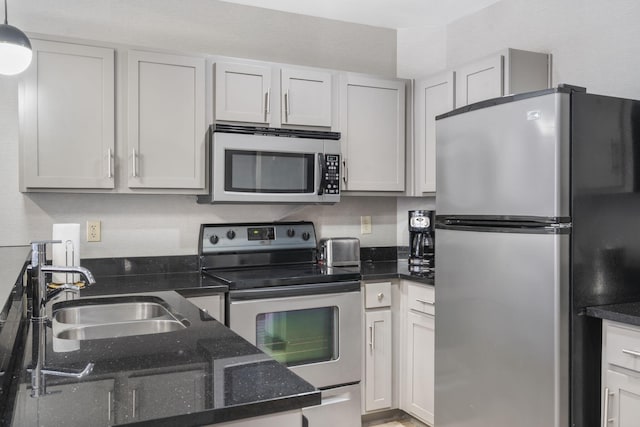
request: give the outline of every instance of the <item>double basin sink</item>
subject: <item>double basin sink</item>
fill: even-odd
[[[52,314],[52,328],[54,338],[62,340],[71,340],[78,341],[163,333],[181,330],[186,328],[191,324],[188,320],[176,312],[161,298],[153,296],[117,296],[114,297],[82,299],[54,304]]]

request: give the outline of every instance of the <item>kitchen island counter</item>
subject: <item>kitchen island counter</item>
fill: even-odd
[[[160,298],[177,313],[186,327],[171,332],[111,338],[77,340],[54,337],[52,326],[24,319],[25,305],[22,283],[18,280],[5,309],[0,356],[7,361],[3,385],[1,424],[17,426],[97,425],[196,426],[221,423],[271,414],[298,411],[302,408],[320,404],[321,396],[318,390],[176,293],[158,288],[220,290],[195,273],[185,272],[173,273],[167,272],[152,275],[102,277],[97,279],[97,284],[81,291],[83,299],[99,299],[105,302],[115,302],[109,293],[127,293],[126,298]],[[46,375],[39,395],[33,397],[32,376],[29,371],[44,354],[45,368],[55,370],[79,371],[89,362],[94,363],[93,372],[81,379]],[[23,261],[13,269],[19,275],[29,248],[21,248]],[[149,292],[142,294],[130,293],[143,288]],[[56,308],[75,303],[57,302]],[[152,283],[151,289],[142,285]],[[39,347],[44,351],[33,351]]]

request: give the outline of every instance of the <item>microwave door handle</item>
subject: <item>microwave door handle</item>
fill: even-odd
[[[318,162],[320,174],[319,186],[317,191],[317,195],[323,195],[326,183],[327,168],[324,153],[317,153],[318,157]]]

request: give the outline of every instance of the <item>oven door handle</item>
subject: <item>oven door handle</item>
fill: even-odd
[[[360,281],[350,281],[348,282],[340,282],[320,283],[300,285],[293,285],[261,288],[229,291],[229,298],[232,304],[234,301],[251,300],[271,298],[281,298],[301,296],[319,295],[352,292],[360,292]]]

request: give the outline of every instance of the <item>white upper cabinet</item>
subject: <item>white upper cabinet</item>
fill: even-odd
[[[332,73],[325,71],[305,68],[281,67],[276,64],[252,64],[225,62],[216,62],[215,67],[215,120],[220,121],[241,122],[266,125],[272,127],[292,125],[323,127],[332,127]]]
[[[341,87],[341,117],[343,168],[343,189],[350,191],[401,192],[405,187],[405,82],[401,80],[392,80],[373,78],[349,73],[343,76],[345,80]]]
[[[415,140],[414,144],[415,158],[416,183],[419,195],[426,193],[432,193],[436,191],[435,172],[436,165],[435,161],[436,139],[436,116],[452,110],[454,106],[454,96],[455,74],[452,70],[426,79],[417,81],[415,85],[415,96],[414,100],[415,116]]]
[[[68,189],[114,189],[114,166],[113,162],[115,137],[114,104],[114,49],[33,39],[33,63],[23,76],[20,99],[21,159],[21,190],[49,188]]]
[[[201,189],[205,189],[205,144],[207,133],[207,126],[205,114],[205,58],[142,51],[128,51],[128,152],[122,157],[127,159],[129,188]]]
[[[548,88],[550,84],[550,58],[548,54],[511,49],[505,50],[492,55],[455,68],[456,92],[456,107],[460,107],[488,99],[513,94]]]
[[[215,64],[215,119],[225,121],[236,121],[269,124],[271,120],[271,67],[234,63],[219,62]]]
[[[282,124],[293,125],[321,126],[330,127],[332,111],[331,105],[332,99],[332,76],[330,72],[290,68],[282,68],[281,73],[281,110]]]

